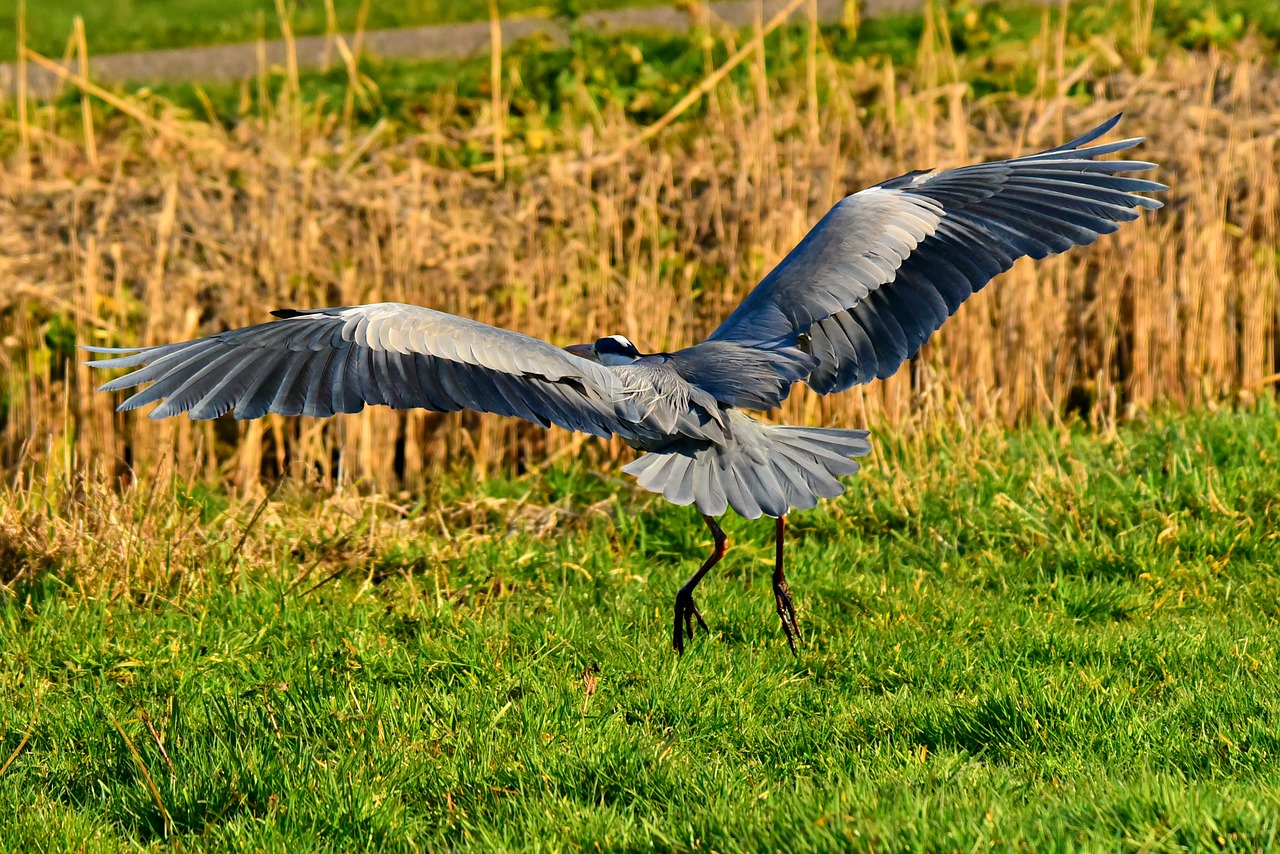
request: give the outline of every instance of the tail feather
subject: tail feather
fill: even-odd
[[[669,482],[673,484],[672,501],[679,505],[686,505],[695,501],[695,492],[691,468],[694,461],[690,458],[677,455],[668,467],[666,472]]]
[[[695,504],[701,513],[719,517],[730,507],[746,518],[784,515],[790,508],[807,509],[815,506],[819,499],[839,496],[845,488],[838,478],[856,473],[860,466],[853,460],[870,452],[868,431],[767,425],[735,410],[729,412],[729,441],[720,445],[692,442],[674,445],[646,454],[624,467],[624,471],[637,477],[639,485],[679,505]]]
[[[784,443],[786,448],[801,459],[807,462],[811,461],[821,466],[817,471],[823,474],[839,476],[855,474],[859,467],[857,463],[848,458],[845,454],[830,450],[826,445],[815,442],[796,442],[792,441]]]
[[[747,518],[756,518],[761,515],[762,509],[755,497],[749,484],[747,475],[749,470],[746,466],[728,468],[728,476],[732,483],[732,490],[728,493],[729,503],[739,514]]]
[[[663,485],[667,483],[669,479],[666,475],[667,470],[677,455],[657,455],[657,459],[650,460],[645,467],[637,467],[637,471],[629,472],[637,475],[639,485],[652,491],[661,491]]]
[[[758,483],[762,489],[758,498],[758,502],[764,514],[774,517],[785,515],[790,509],[791,505],[776,460],[770,460],[768,465],[750,470],[750,474]]]
[[[842,493],[843,487],[837,479],[825,469],[815,457],[807,456],[801,451],[784,446],[781,453],[784,458],[781,467],[803,479],[805,488],[805,495],[810,496],[811,500],[807,507],[793,503],[797,508],[808,509],[816,504],[818,499],[835,497]]]
[[[724,505],[728,502],[724,492],[720,485],[719,478],[712,476],[713,466],[707,465],[693,465],[692,470],[693,489],[695,497],[699,495],[706,496],[711,505]]]
[[[809,509],[817,503],[817,496],[809,486],[804,474],[791,465],[776,465],[774,469],[780,480],[784,489],[788,505],[797,509]]]

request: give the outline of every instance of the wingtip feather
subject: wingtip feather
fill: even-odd
[[[147,349],[146,347],[106,347],[94,345],[80,344],[76,348],[87,352],[99,354],[122,354],[135,353]]]

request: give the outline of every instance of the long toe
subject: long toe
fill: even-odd
[[[785,632],[790,649],[793,654],[798,656],[796,642],[798,634],[798,625],[791,597],[786,586],[782,584],[774,587],[776,609]]]
[[[709,630],[690,593],[683,590],[677,594],[674,612],[673,645],[678,653],[683,654],[686,639],[692,639],[694,632],[693,624],[695,619],[705,633],[709,634]]]
[[[696,619],[698,625],[705,634],[710,634],[709,629],[694,601],[690,597],[688,610],[686,614],[686,627],[691,638],[694,633],[690,618]]]
[[[686,638],[692,638],[691,628],[687,628],[688,617],[680,597],[677,597],[674,610],[673,645],[678,654],[683,655]]]

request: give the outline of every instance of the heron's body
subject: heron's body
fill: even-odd
[[[870,452],[866,431],[768,425],[741,411],[775,409],[798,381],[825,395],[893,374],[971,294],[1024,255],[1038,258],[1089,242],[1161,203],[1140,194],[1165,187],[1118,174],[1151,168],[1153,163],[1094,159],[1138,144],[1138,138],[1086,147],[1116,124],[1119,116],[1073,142],[1037,155],[934,173],[912,173],[842,199],[704,342],[675,352],[644,355],[621,335],[563,349],[524,335],[426,308],[395,303],[274,313],[283,319],[177,344],[138,349],[88,349],[113,355],[94,366],[137,369],[103,386],[108,391],[152,383],[120,404],[123,410],[161,401],[150,416],[258,418],[268,413],[325,417],[375,404],[448,412],[469,408],[605,437],[617,436],[645,454],[623,468],[643,486],[680,505],[695,505],[715,535],[716,549],[677,597],[674,640],[680,650],[697,614],[691,590],[724,553],[725,539],[714,519],[730,508],[744,517],[776,516],[779,541],[774,583],[777,608],[794,649],[795,620],[782,568],[782,520],[791,508],[808,508],[843,491],[839,477],[858,471],[854,459]]]

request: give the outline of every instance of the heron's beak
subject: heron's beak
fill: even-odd
[[[563,348],[568,352],[576,356],[592,361],[597,361],[595,351],[594,344],[576,344]]]

